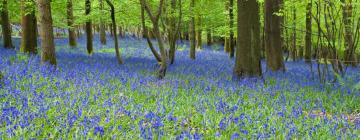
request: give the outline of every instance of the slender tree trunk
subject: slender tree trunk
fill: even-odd
[[[178,40],[179,36],[180,25],[182,14],[182,7],[181,0],[177,3],[179,3],[179,15],[178,24],[176,21],[176,16],[175,18],[176,10],[177,0],[171,0],[171,11],[169,21],[170,27],[168,31],[168,39],[170,48],[169,50],[169,54],[170,64],[173,64],[175,60],[176,46],[176,41]]]
[[[91,20],[87,20],[89,21],[86,21],[86,30],[87,46],[87,50],[88,54],[92,54],[93,52],[93,39],[92,28],[92,24]],[[88,15],[90,14],[91,10],[91,4],[90,0],[85,0],[85,14]]]
[[[305,44],[305,62],[307,63],[311,63],[312,53],[312,0],[308,0],[306,11],[306,27]]]
[[[292,10],[294,11],[292,11],[293,13],[293,24],[292,39],[292,43],[291,52],[292,60],[295,61],[296,61],[297,57],[297,46],[296,42],[297,44],[296,40],[297,42],[296,25],[296,12],[295,5]]]
[[[165,77],[167,68],[167,57],[164,45],[164,42],[162,37],[160,33],[159,22],[160,17],[163,9],[162,9],[164,4],[164,0],[160,0],[160,4],[158,9],[156,15],[153,15],[150,8],[149,7],[145,1],[146,0],[140,0],[141,4],[144,6],[146,11],[152,22],[154,30],[153,28],[153,30],[154,34],[157,39],[159,48],[160,49],[161,59],[161,64],[158,72],[158,76],[161,80],[162,79]]]
[[[20,51],[25,53],[36,54],[37,54],[37,23],[35,13],[35,11],[31,10],[33,5],[29,4],[30,1],[26,0],[21,0],[21,16],[22,14],[21,23],[22,35]],[[27,4],[24,3],[26,2]],[[31,3],[34,4],[36,3]]]
[[[281,17],[280,17],[274,14],[277,12],[279,12],[281,4],[282,5],[279,0],[265,0],[265,38],[267,66],[270,70],[274,71],[278,71],[280,70],[285,71],[285,68],[283,60],[283,56],[281,38]]]
[[[124,35],[122,26],[119,26],[119,36],[120,38],[124,38]]]
[[[73,26],[74,22],[73,9],[73,0],[67,0],[67,20],[69,28],[68,29],[69,43],[70,47],[75,48],[77,44],[76,39],[75,28]]]
[[[344,39],[345,53],[344,51],[345,57],[345,64],[350,64],[354,66],[356,65],[355,52],[355,48],[353,38],[353,32],[352,17],[353,19],[352,12],[353,7],[352,4],[352,0],[341,0],[341,1],[343,5],[342,10],[343,8],[343,23],[345,27],[344,35]]]
[[[53,65],[56,65],[55,45],[54,42],[53,27],[52,22],[51,7],[50,0],[37,0],[38,10],[39,8],[40,32],[42,53],[41,56],[41,61],[42,63],[46,63],[48,62]]]
[[[155,48],[154,48],[150,38],[149,37],[149,32],[145,24],[145,8],[142,4],[141,9],[141,16],[142,26],[144,34],[145,39],[146,38],[148,45],[150,49],[157,61],[157,62],[161,62],[161,57]]]
[[[196,40],[195,33],[196,35],[195,26],[195,16],[194,18],[195,11],[194,13],[195,0],[191,0],[190,6],[191,16],[192,16],[190,22],[190,33],[189,31],[190,35],[190,58],[194,60],[196,57]]]
[[[196,48],[201,49],[202,49],[202,19],[201,15],[198,15],[197,18],[197,25],[196,30],[197,28],[196,37]]]
[[[234,0],[230,0],[229,5],[229,14],[230,20],[229,24],[230,30],[229,45],[230,51],[230,58],[233,58],[234,56],[235,49],[234,45],[235,46],[233,26],[234,26],[234,16],[233,12],[234,6]]]
[[[226,53],[230,53],[230,42],[228,37],[225,37],[224,42],[224,50]]]
[[[101,44],[106,45],[106,28],[103,17],[101,15],[100,20],[100,30],[99,28],[100,32],[100,40]],[[101,13],[103,13],[104,7],[104,5],[103,0],[99,0]]]
[[[113,29],[112,29],[114,36],[115,50],[117,59],[119,64],[123,64],[124,63],[121,57],[118,44],[117,33],[115,15],[114,5],[109,1],[111,0],[106,0],[107,3],[111,9],[111,18],[113,26],[112,25]]]
[[[3,5],[1,12],[2,29],[4,43],[4,47],[9,49],[13,49],[15,48],[13,44],[12,44],[11,27],[11,26],[9,18],[8,11],[7,0],[2,0],[2,7]]]
[[[207,30],[207,45],[210,46],[212,45],[212,35],[211,30],[209,27]]]
[[[238,12],[237,24],[238,28],[237,34],[238,34],[237,42],[236,57],[235,61],[234,76],[233,78],[236,79],[247,77],[256,77],[262,75],[261,69],[260,52],[260,24],[259,7],[257,1],[241,0],[237,0]]]

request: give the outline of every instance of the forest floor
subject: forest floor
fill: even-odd
[[[245,79],[241,81],[232,81],[232,71],[234,63],[222,50],[220,46],[209,47],[205,45],[203,50],[199,50],[195,62],[188,57],[189,52],[186,44],[181,44],[176,55],[175,64],[169,66],[167,74],[164,80],[159,80],[155,77],[157,68],[157,63],[151,53],[145,41],[130,38],[120,39],[121,54],[126,64],[117,65],[112,41],[109,37],[107,46],[101,46],[96,36],[94,43],[95,52],[92,56],[86,55],[85,38],[78,38],[78,48],[70,49],[67,45],[67,39],[56,39],[57,46],[56,50],[58,64],[57,69],[41,65],[39,56],[27,56],[11,50],[0,49],[0,70],[3,76],[0,91],[0,139],[13,138],[13,139],[48,138],[79,139],[99,138],[108,139],[185,139],[234,139],[238,138],[259,139],[267,138],[278,139],[360,139],[360,85],[360,68],[348,68],[346,74],[339,82],[320,84],[317,74],[311,72],[309,66],[302,61],[292,62],[286,62],[286,72],[280,73],[264,72],[264,79]],[[19,47],[20,39],[14,39],[16,46]],[[315,72],[315,63],[313,67]]]

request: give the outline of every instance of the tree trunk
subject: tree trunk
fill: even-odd
[[[56,65],[55,46],[54,42],[53,27],[52,22],[51,7],[50,0],[37,0],[38,10],[39,8],[40,32],[42,53],[41,56],[41,61],[42,63],[46,63],[48,62],[53,65]]]
[[[279,12],[281,4],[282,5],[279,0],[265,0],[265,38],[267,66],[270,70],[274,71],[278,71],[280,70],[285,71],[285,68],[283,60],[283,56],[281,38],[281,17],[280,17],[274,14],[277,12]]]
[[[175,18],[176,12],[176,10],[177,0],[171,0],[171,11],[169,21],[170,27],[168,31],[168,39],[170,48],[169,50],[169,54],[170,64],[173,64],[175,60],[176,47],[176,43],[179,37],[180,24],[182,15],[182,5],[180,0],[179,3],[179,15],[178,24],[176,21],[176,16]]]
[[[86,21],[86,27],[85,31],[86,30],[87,46],[87,50],[88,54],[92,54],[93,52],[93,39],[92,28],[92,24],[91,20],[87,20],[89,21]],[[88,15],[90,14],[91,10],[91,4],[90,0],[85,0],[85,14]]]
[[[120,55],[119,47],[118,44],[117,33],[115,15],[114,5],[109,1],[111,0],[106,0],[107,3],[111,9],[111,18],[113,26],[112,25],[113,29],[112,29],[114,36],[115,50],[117,59],[119,64],[123,64],[124,63]]]
[[[145,24],[145,7],[143,6],[141,6],[141,16],[142,26],[144,34],[145,39],[146,38],[148,45],[150,49],[157,61],[157,62],[161,62],[161,57],[158,53],[156,49],[154,48],[150,38],[149,37],[149,32]]]
[[[352,0],[341,0],[341,1],[343,5],[342,10],[343,8],[343,23],[345,27],[344,35],[344,39],[345,53],[344,51],[345,57],[345,64],[350,64],[354,66],[356,65],[355,54],[355,48],[353,38],[353,33],[352,17],[353,19],[352,12],[352,8],[353,10],[352,4]]]
[[[117,27],[119,28],[119,36],[120,38],[124,38],[123,28],[121,26]]]
[[[101,15],[100,20],[100,30],[99,28],[100,32],[100,41],[102,45],[106,45],[106,28],[103,17]],[[103,13],[104,7],[103,0],[99,0],[101,13]]]
[[[238,12],[238,16],[237,20],[238,20],[237,24],[238,28],[237,34],[238,34],[237,40],[237,44],[235,64],[233,79],[237,79],[247,77],[256,77],[262,75],[261,69],[260,52],[260,24],[259,7],[257,1],[241,0],[237,0]]]
[[[211,30],[209,27],[207,30],[207,45],[210,46],[212,45],[212,35]]]
[[[196,39],[196,48],[201,49],[202,49],[202,20],[201,15],[198,15],[197,18],[197,26],[196,30],[197,28]]]
[[[294,11],[292,11],[293,13],[293,25],[292,29],[293,27],[292,34],[292,41],[291,52],[292,60],[295,61],[296,61],[297,57],[297,46],[296,42],[297,44],[296,40],[297,42],[296,25],[296,12],[295,5],[292,10]]]
[[[37,23],[35,13],[35,11],[29,11],[32,7],[34,5],[26,4],[24,3],[27,2],[27,3],[30,2],[26,0],[22,0],[21,3],[21,13],[22,17],[21,22],[22,35],[20,51],[25,53],[36,54],[37,54]]]
[[[70,47],[75,48],[77,44],[76,39],[75,29],[73,25],[74,24],[73,7],[73,3],[72,1],[74,0],[67,0],[67,20],[69,28],[68,29],[69,43]]]
[[[153,28],[153,30],[154,34],[157,39],[159,48],[160,49],[161,59],[161,64],[159,69],[158,74],[159,79],[163,79],[165,77],[167,68],[167,57],[166,52],[164,46],[164,42],[162,37],[160,33],[159,22],[160,17],[163,9],[162,9],[164,4],[164,0],[160,0],[159,8],[158,9],[156,15],[153,15],[151,11],[152,11],[144,0],[140,0],[141,3],[144,7],[146,11],[152,22],[154,30]]]
[[[226,53],[230,53],[230,42],[228,37],[225,37],[224,42],[224,50]]]
[[[311,18],[312,14],[312,0],[308,0],[308,2],[306,10],[306,27],[305,44],[305,62],[307,63],[311,63],[312,55],[312,16]]]
[[[191,0],[190,7],[191,14],[190,27],[190,33],[189,31],[190,35],[190,58],[194,60],[196,57],[196,40],[195,33],[196,35],[195,26],[195,16],[194,18],[195,11],[194,13],[195,0]]]
[[[234,6],[234,0],[230,0],[229,5],[229,16],[230,20],[229,24],[230,30],[229,45],[230,51],[230,58],[233,58],[234,56],[235,47],[233,46],[235,46],[234,39],[234,34],[233,30],[234,22],[234,16],[233,12]]]
[[[12,44],[11,27],[11,26],[9,18],[8,11],[7,0],[2,0],[2,7],[3,5],[1,12],[2,29],[4,43],[4,47],[9,49],[13,49],[15,48],[13,44]]]

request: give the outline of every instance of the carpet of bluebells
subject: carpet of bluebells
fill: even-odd
[[[360,80],[360,68],[348,68],[345,76],[341,78],[340,82],[327,82],[323,85],[319,82],[314,64],[314,73],[311,72],[309,66],[302,61],[294,62],[286,62],[287,71],[283,73],[275,73],[264,71],[264,79],[244,79],[240,81],[232,81],[232,70],[235,63],[221,50],[221,46],[207,46],[197,52],[197,58],[194,62],[188,58],[188,49],[186,44],[179,44],[175,65],[170,65],[165,80],[158,80],[156,76],[157,64],[145,41],[131,38],[120,39],[121,52],[126,64],[118,65],[116,60],[112,41],[110,36],[106,47],[100,44],[97,36],[94,40],[95,52],[92,56],[86,54],[85,38],[78,38],[78,48],[72,50],[67,45],[67,39],[56,39],[56,49],[58,65],[56,69],[52,67],[40,64],[39,56],[28,56],[12,50],[7,50],[0,46],[0,70],[3,76],[0,87],[0,139],[150,139],[290,139],[360,139],[360,92],[357,86]],[[21,39],[13,38],[18,50]]]

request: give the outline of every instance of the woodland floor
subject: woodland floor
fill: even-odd
[[[316,71],[316,64],[312,65],[315,73],[310,72],[310,67],[302,61],[292,62],[286,62],[286,73],[273,73],[264,71],[264,79],[245,79],[241,81],[232,81],[232,71],[234,63],[222,50],[221,46],[204,46],[203,50],[197,51],[197,57],[195,61],[189,59],[188,44],[180,44],[176,56],[175,64],[169,66],[167,74],[164,80],[158,80],[155,76],[157,64],[148,47],[145,40],[139,40],[131,38],[120,39],[121,54],[126,64],[118,65],[116,61],[112,39],[108,37],[108,46],[99,45],[99,37],[94,38],[95,53],[90,56],[86,54],[85,38],[78,38],[78,48],[70,49],[65,38],[56,40],[56,49],[58,65],[56,69],[40,65],[39,55],[30,57],[11,50],[0,49],[0,70],[3,76],[0,89],[0,139],[12,138],[17,139],[43,138],[84,139],[94,138],[113,139],[185,139],[235,139],[239,138],[258,139],[270,138],[275,139],[360,139],[360,85],[360,68],[348,68],[345,76],[335,83],[320,84]],[[17,49],[21,39],[14,39]],[[330,81],[335,77],[329,76]]]

